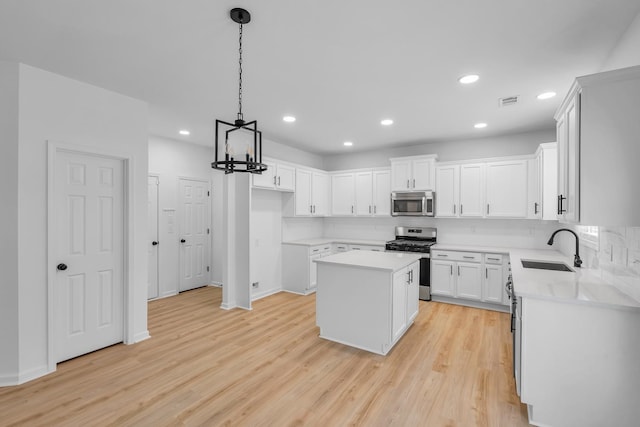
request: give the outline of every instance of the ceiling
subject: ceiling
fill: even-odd
[[[599,71],[612,49],[640,9],[638,0],[469,0],[447,1],[423,0],[341,0],[307,1],[295,0],[182,0],[1,0],[0,5],[0,60],[18,61],[149,102],[149,133],[212,146],[214,119],[233,121],[237,113],[238,27],[227,15],[232,7],[244,7],[252,13],[252,21],[243,28],[243,112],[246,120],[257,120],[265,138],[323,155],[344,152],[343,141],[353,141],[351,151],[524,132],[554,127],[553,115],[574,77]],[[463,86],[456,79],[471,72],[480,75],[478,83]],[[498,98],[519,95],[518,105],[498,107]],[[548,90],[557,92],[557,97],[540,102],[535,95]],[[393,126],[380,126],[383,117],[395,120]],[[284,123],[283,115],[295,115],[296,123]],[[488,122],[486,129],[474,129],[476,122]],[[179,129],[190,129],[190,137],[179,136]]]

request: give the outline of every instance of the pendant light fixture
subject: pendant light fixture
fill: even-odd
[[[251,16],[247,10],[240,8],[235,8],[230,11],[230,16],[233,21],[239,24],[239,63],[238,112],[236,120],[232,123],[216,119],[215,124],[215,161],[210,165],[215,169],[222,170],[227,174],[237,172],[246,172],[260,174],[268,169],[262,162],[262,132],[257,129],[257,121],[244,122],[242,108],[242,47],[243,25],[250,22]],[[224,144],[219,143],[222,136],[224,140]]]

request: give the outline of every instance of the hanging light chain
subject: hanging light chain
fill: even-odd
[[[238,101],[238,106],[239,110],[238,113],[238,119],[243,121],[242,106],[242,49],[242,45],[243,25],[241,22],[239,25],[239,78]]]

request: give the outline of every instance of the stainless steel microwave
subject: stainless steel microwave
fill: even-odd
[[[391,192],[391,216],[434,216],[435,208],[435,196],[433,192],[429,191],[413,191],[409,192]]]

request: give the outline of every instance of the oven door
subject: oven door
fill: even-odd
[[[428,192],[391,192],[391,216],[434,216],[434,202],[432,193]]]
[[[427,255],[420,259],[420,266],[419,299],[422,300],[429,301],[431,300],[430,283],[430,257]]]

